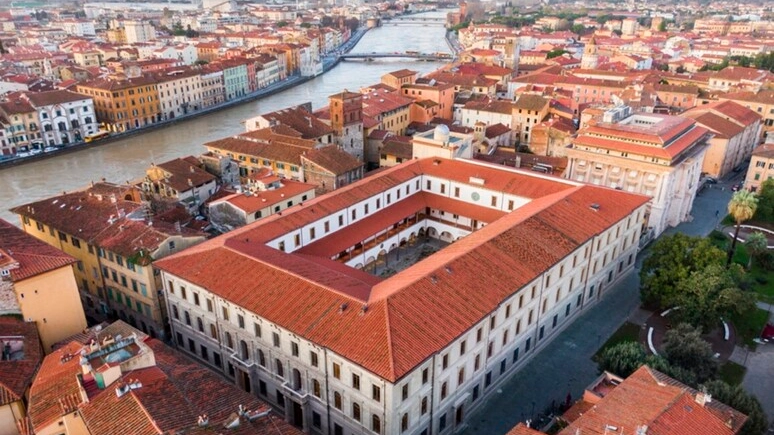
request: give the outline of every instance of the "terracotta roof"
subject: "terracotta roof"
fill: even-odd
[[[40,107],[77,101],[87,100],[91,100],[91,97],[66,90],[55,90],[53,91],[35,93],[25,93],[25,97],[30,101],[33,106]]]
[[[406,160],[410,160],[413,155],[413,146],[411,142],[407,142],[398,140],[387,139],[384,143],[384,145],[380,151],[381,154],[389,155],[397,157]]]
[[[549,103],[549,100],[538,95],[530,94],[522,94],[517,99],[514,104],[515,108],[519,109],[530,110],[539,112],[547,107]]]
[[[464,108],[465,109],[480,111],[497,113],[511,115],[516,104],[512,101],[496,100],[488,101],[490,100],[472,100],[465,103]]]
[[[544,433],[534,429],[528,427],[522,423],[520,423],[509,431],[506,435],[545,435]]]
[[[698,392],[647,366],[643,366],[610,391],[595,405],[561,431],[559,435],[573,435],[580,433],[587,435],[605,435],[607,425],[632,430],[646,424],[648,434],[661,435],[732,435],[738,432],[747,418],[743,414],[715,400],[701,405],[694,398]]]
[[[320,120],[301,106],[297,106],[263,114],[260,116],[271,124],[276,123],[290,127],[301,134],[304,139],[315,139],[324,135],[333,134],[333,129],[328,125]]]
[[[255,212],[282,202],[286,202],[288,198],[298,195],[304,192],[315,190],[316,185],[283,179],[281,187],[277,189],[257,192],[247,195],[243,193],[235,193],[225,197],[221,198],[216,201],[211,201],[210,204],[222,202],[227,202],[248,214],[255,213]]]
[[[76,259],[28,234],[4,220],[0,219],[0,263],[10,260],[14,263],[18,263],[18,268],[11,268],[11,279],[17,282],[54,270],[72,265]]]
[[[486,137],[491,139],[511,132],[511,129],[507,126],[499,122],[498,124],[487,126],[485,133]]]
[[[774,144],[770,144],[766,143],[754,148],[752,155],[769,159],[774,158]]]
[[[761,121],[761,116],[754,111],[733,101],[725,100],[723,101],[718,101],[708,104],[699,106],[687,111],[684,115],[690,116],[697,113],[710,112],[741,127],[746,127]]]
[[[406,69],[403,69],[399,70],[386,73],[385,75],[391,76],[397,78],[403,78],[413,76],[419,74],[417,73],[419,72]]]
[[[165,172],[167,176],[162,181],[180,193],[216,180],[216,177],[200,167],[201,163],[194,156],[175,159],[156,165]]]
[[[75,410],[81,401],[79,383],[75,376],[80,370],[80,359],[78,354],[84,346],[79,343],[72,342],[66,346],[54,351],[45,357],[31,387],[29,395],[28,415],[31,421],[32,428],[37,432],[53,422],[64,414]],[[74,356],[69,359],[65,356]]]
[[[335,352],[389,381],[397,380],[489,314],[501,302],[601,231],[618,222],[649,201],[647,197],[604,188],[537,176],[525,171],[511,171],[489,165],[442,159],[422,159],[401,164],[288,210],[156,262],[156,266],[206,289],[235,304]],[[487,189],[521,196],[530,202],[392,277],[383,281],[329,259],[298,253],[285,253],[264,245],[271,240],[423,174],[469,184],[471,175],[483,179]],[[465,203],[462,214],[475,212]],[[355,308],[340,310],[342,303],[349,303]],[[598,211],[590,210],[591,202],[601,205]],[[339,238],[344,234],[333,233],[326,237]],[[356,307],[368,305],[366,313]],[[268,288],[264,282],[276,283]]]
[[[270,407],[252,395],[244,392],[203,366],[191,360],[154,339],[145,342],[153,350],[156,366],[129,372],[123,376],[123,381],[136,380],[143,384],[140,388],[132,390],[121,397],[117,397],[112,388],[104,390],[89,403],[82,405],[81,412],[90,432],[105,435],[178,433],[182,432],[195,434],[211,432],[213,427],[221,427],[242,406],[249,411],[270,411]],[[250,423],[242,418],[239,427],[230,431],[238,435],[256,434],[261,435],[275,434],[298,435],[302,433],[274,413]],[[199,428],[198,416],[207,414],[210,422],[209,428]]]
[[[157,80],[151,76],[141,76],[127,79],[120,79],[102,78],[78,84],[78,88],[93,88],[111,91],[134,88],[139,86],[152,85],[156,86]]]
[[[695,113],[691,113],[690,111],[683,114],[683,115],[691,118],[704,127],[715,133],[715,137],[726,139],[729,139],[744,131],[744,127],[738,125],[733,122],[711,112]]]
[[[221,139],[203,144],[207,148],[247,155],[269,160],[300,165],[303,153],[311,151],[317,142],[283,135],[276,134],[268,128],[244,133],[240,137]],[[246,139],[251,137],[253,140]]]
[[[363,166],[363,162],[354,157],[350,154],[344,151],[335,145],[330,145],[310,150],[301,156],[301,162],[308,161],[313,163],[319,167],[335,175],[341,175],[359,168]]]
[[[28,323],[13,317],[0,317],[0,353],[5,342],[2,337],[21,337],[23,357],[19,359],[7,360],[0,360],[0,407],[9,403],[23,400],[25,395],[42,360],[43,354],[37,328],[34,323]],[[0,234],[0,241],[4,238]]]

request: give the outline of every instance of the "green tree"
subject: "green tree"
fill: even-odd
[[[627,377],[645,363],[647,355],[642,345],[637,342],[628,341],[620,343],[605,349],[600,356],[598,364],[600,371],[607,371],[622,377]]]
[[[703,270],[708,266],[714,264],[722,264],[724,254],[707,239],[699,237],[693,237],[679,233],[661,238],[651,247],[651,255],[646,258],[640,271],[641,287],[641,298],[644,304],[658,308],[666,308],[673,299],[677,286],[680,281],[690,276],[693,272]]]
[[[770,222],[774,222],[774,179],[766,179],[760,186],[757,197],[758,199],[758,205],[754,217],[755,221]]]
[[[550,59],[561,56],[569,52],[565,50],[561,49],[554,49],[556,50],[549,51],[547,54],[546,59]]]
[[[282,28],[280,27],[284,27],[288,25],[288,22],[283,20],[276,22],[276,26]]]
[[[713,378],[717,371],[717,364],[713,357],[712,346],[701,337],[701,330],[694,327],[686,323],[682,323],[666,332],[664,338],[662,348],[663,355],[672,367],[675,367],[695,373],[697,382],[704,382]]]
[[[752,192],[743,189],[734,193],[728,205],[728,211],[734,220],[736,226],[732,242],[728,251],[726,266],[730,266],[735,252],[738,235],[742,223],[750,219],[754,216],[757,206],[757,199]]]
[[[661,32],[665,32],[666,30],[667,25],[666,21],[662,20],[659,24],[658,31]]]
[[[580,24],[574,24],[571,28],[572,33],[579,35],[585,34],[584,33],[586,29],[584,25]]]
[[[752,267],[753,259],[757,261],[763,254],[767,252],[767,246],[768,242],[767,237],[760,231],[750,234],[745,242],[745,244],[749,257],[747,268],[748,270]]]
[[[682,320],[695,327],[708,331],[717,326],[721,318],[727,318],[735,314],[745,314],[755,309],[755,297],[753,293],[744,291],[739,288],[743,280],[744,272],[739,265],[733,265],[727,269],[719,264],[712,264],[701,270],[692,272],[690,276],[678,282],[677,291],[670,295],[669,305],[681,307],[675,314]]]
[[[713,399],[725,404],[748,416],[747,420],[739,433],[741,435],[761,435],[765,433],[768,427],[767,419],[763,411],[760,403],[756,397],[748,394],[740,385],[732,386],[720,380],[713,380],[704,384],[707,393],[711,394]]]

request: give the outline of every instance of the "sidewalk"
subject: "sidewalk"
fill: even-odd
[[[548,344],[526,365],[501,387],[501,391],[488,397],[486,403],[473,414],[463,434],[499,435],[504,434],[517,424],[535,416],[554,402],[562,403],[569,392],[574,399],[581,397],[584,390],[598,376],[597,365],[590,358],[621,324],[636,313],[639,306],[639,269],[648,251],[647,247],[637,256],[636,269],[608,290],[605,298],[585,312]],[[733,183],[729,180],[718,184],[711,189],[705,189],[695,200],[691,221],[683,223],[676,228],[669,228],[664,234],[682,233],[693,236],[705,236],[718,226],[733,192],[725,186]],[[774,388],[770,388],[772,403],[774,407]]]

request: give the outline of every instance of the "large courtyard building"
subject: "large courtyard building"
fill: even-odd
[[[481,163],[434,157],[403,163],[154,263],[161,271],[174,339],[179,347],[282,410],[289,422],[313,434],[448,434],[463,427],[472,411],[574,318],[605,295],[608,287],[632,269],[649,199],[642,195]]]
[[[619,105],[603,113],[600,119],[594,119],[579,131],[571,147],[567,149],[568,164],[565,176],[570,179],[646,195],[653,198],[647,216],[649,231],[653,236],[658,236],[669,226],[674,226],[688,219],[696,195],[705,154],[711,134],[708,130],[698,125],[693,119],[674,116],[646,113],[633,113],[630,107]]]

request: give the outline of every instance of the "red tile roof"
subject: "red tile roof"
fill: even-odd
[[[330,145],[310,150],[303,154],[301,157],[302,162],[308,161],[336,176],[345,174],[363,167],[364,163],[353,156],[335,145]]]
[[[0,406],[22,400],[31,384],[34,376],[41,363],[43,355],[37,328],[34,323],[28,323],[13,317],[0,317],[0,337],[21,337],[23,357],[19,359],[9,360],[0,360]],[[3,349],[4,340],[0,340],[0,353]],[[0,240],[4,239],[0,234]]]
[[[162,181],[178,192],[182,192],[215,181],[216,177],[200,167],[203,165],[192,155],[187,157],[174,159],[157,165],[164,171],[166,176]]]
[[[643,366],[608,393],[595,405],[561,431],[559,435],[573,435],[580,433],[587,435],[605,435],[607,425],[634,431],[637,427],[648,425],[647,433],[655,435],[733,435],[739,431],[746,419],[743,414],[715,400],[701,405],[694,398],[698,392],[647,366]]]
[[[594,186],[589,186],[481,164],[441,159],[424,159],[404,163],[284,212],[282,216],[275,215],[157,262],[156,267],[193,283],[351,360],[384,379],[395,381],[490,313],[499,303],[603,230],[623,219],[648,201],[646,197]],[[471,176],[483,179],[487,189],[514,194],[530,200],[528,204],[506,215],[422,261],[383,281],[328,259],[305,254],[281,252],[264,245],[277,237],[423,174],[468,184]],[[395,203],[401,206],[416,201],[410,197]],[[599,212],[589,209],[592,202],[600,205]],[[363,314],[358,308],[366,303],[369,308]],[[340,311],[344,302],[353,307]],[[466,203],[464,214],[472,212]]]
[[[0,262],[5,263],[10,259],[12,263],[18,263],[18,268],[11,268],[11,279],[16,282],[64,267],[68,267],[77,261],[76,259],[28,234],[4,220],[0,219]]]

